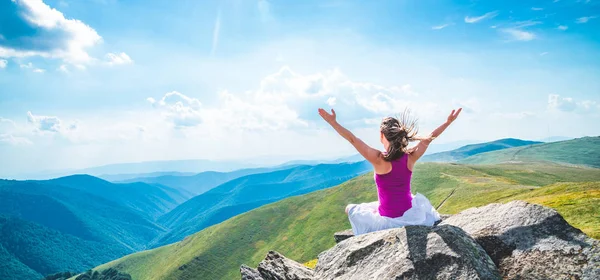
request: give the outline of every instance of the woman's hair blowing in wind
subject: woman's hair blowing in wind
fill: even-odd
[[[406,110],[398,118],[390,117],[384,118],[380,126],[381,131],[390,144],[383,158],[387,161],[392,161],[398,159],[407,152],[407,148],[410,142],[420,139],[417,136],[418,131],[417,124],[417,120],[410,116],[410,111]]]

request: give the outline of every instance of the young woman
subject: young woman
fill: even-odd
[[[368,232],[410,225],[426,225],[431,226],[440,219],[439,214],[432,206],[428,199],[420,194],[412,195],[410,185],[413,168],[418,159],[424,154],[429,144],[445,130],[458,116],[463,108],[453,110],[448,117],[446,122],[433,131],[428,137],[417,137],[416,121],[411,121],[407,111],[399,118],[388,117],[384,118],[380,126],[380,140],[386,150],[382,152],[369,146],[337,122],[335,110],[331,109],[331,114],[320,108],[318,113],[328,123],[343,137],[350,142],[363,157],[374,166],[374,177],[378,193],[378,201],[359,204],[350,204],[345,208],[355,235],[363,234]],[[417,145],[409,149],[408,144],[413,141],[420,141]]]

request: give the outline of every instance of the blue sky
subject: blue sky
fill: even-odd
[[[0,3],[0,176],[49,169],[76,168],[119,162],[197,158],[216,159],[248,158],[267,155],[290,155],[290,159],[330,157],[350,154],[354,151],[318,119],[317,107],[334,107],[341,121],[372,145],[379,147],[377,129],[380,118],[410,108],[418,118],[423,135],[442,123],[453,107],[464,106],[464,114],[437,142],[507,138],[539,139],[556,135],[574,137],[600,134],[600,25],[600,0],[522,1],[321,1],[233,0],[226,1],[14,0]]]

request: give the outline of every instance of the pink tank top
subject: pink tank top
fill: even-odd
[[[379,208],[378,208],[380,215],[394,218],[402,216],[412,205],[412,198],[410,186],[412,171],[408,169],[408,154],[404,154],[402,157],[391,162],[392,169],[389,173],[381,175],[375,173],[374,177],[378,192],[379,204]]]

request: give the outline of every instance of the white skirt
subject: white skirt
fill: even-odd
[[[427,198],[421,194],[413,195],[411,208],[406,211],[401,217],[392,218],[379,215],[378,209],[379,205],[378,201],[367,203],[357,204],[348,209],[348,215],[354,235],[358,235],[370,232],[411,225],[416,225],[433,226],[436,221],[440,220],[440,216]]]

